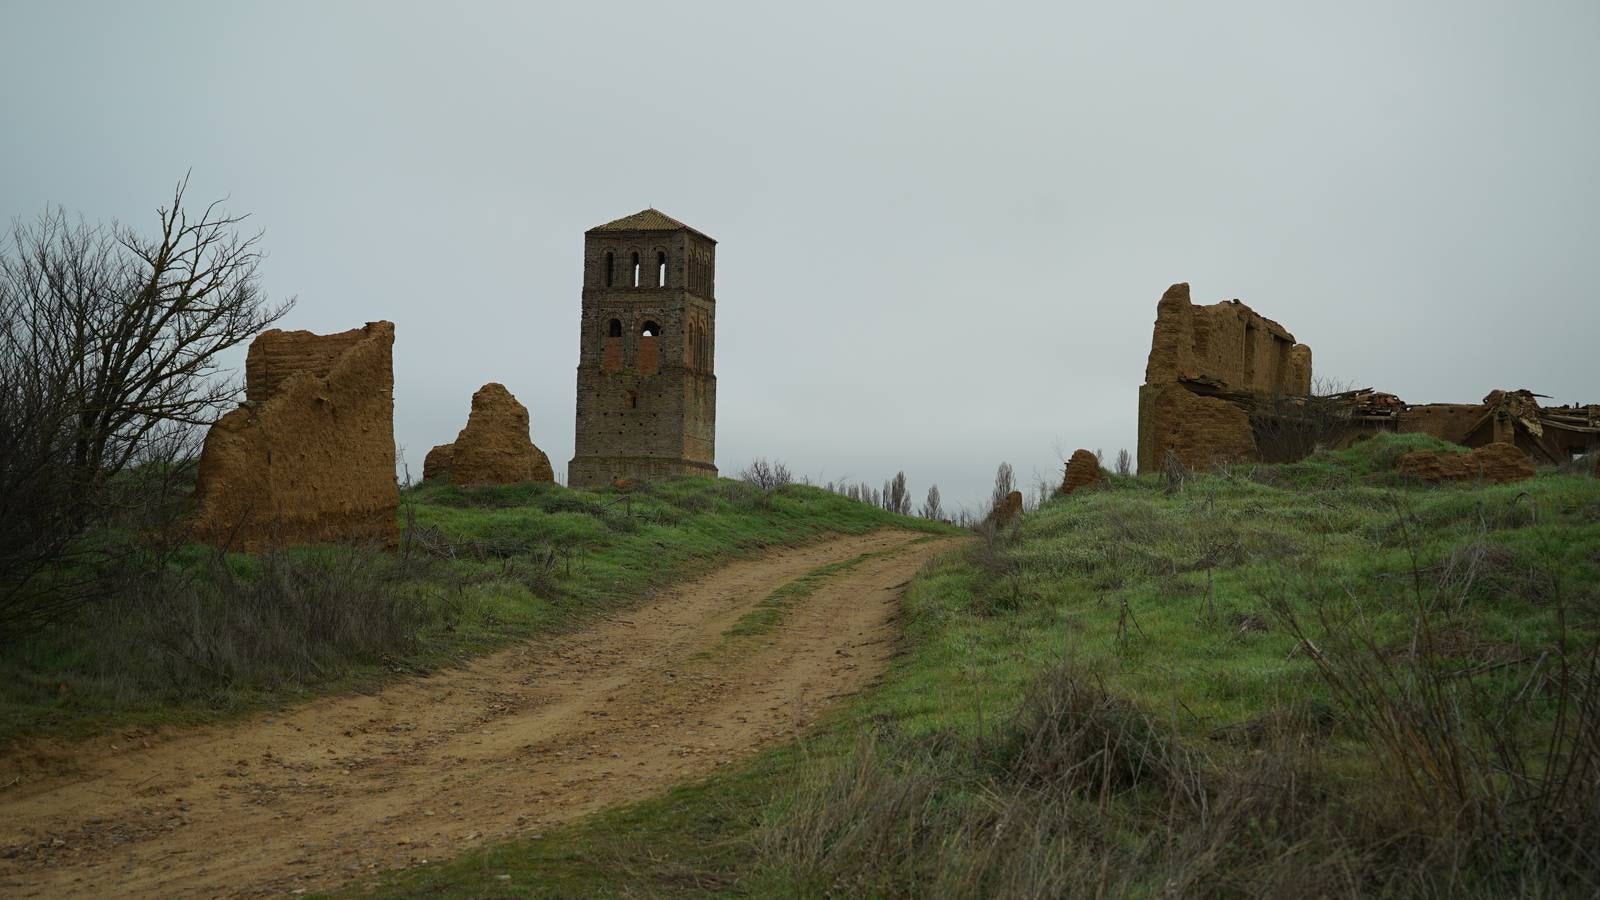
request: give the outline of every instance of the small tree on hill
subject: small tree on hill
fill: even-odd
[[[891,481],[887,493],[886,507],[891,511],[903,515],[911,515],[912,502],[904,472],[900,470]]]
[[[740,479],[768,492],[792,483],[792,476],[786,465],[780,461],[770,463],[763,457],[757,457],[741,474]]]
[[[941,499],[938,487],[934,484],[930,486],[920,514],[924,519],[939,520],[943,518],[943,511],[941,507]]]
[[[1121,448],[1118,452],[1115,471],[1120,476],[1131,476],[1133,472],[1133,462],[1130,452],[1125,448]]]
[[[1007,462],[1002,462],[997,469],[990,509],[999,508],[1011,493],[1015,491],[1013,467]]]

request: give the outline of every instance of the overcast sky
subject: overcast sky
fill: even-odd
[[[224,196],[266,233],[265,288],[299,304],[281,326],[331,332],[381,318],[396,322],[396,433],[415,474],[429,446],[454,439],[478,385],[502,381],[531,409],[534,438],[561,471],[571,457],[583,230],[652,205],[718,239],[718,467],[730,476],[763,454],[813,477],[882,480],[903,468],[918,499],[937,480],[948,503],[978,504],[1001,460],[1059,482],[1061,457],[1076,448],[1134,449],[1137,403],[1157,300],[1170,282],[1190,281],[1197,303],[1239,297],[1313,347],[1315,375],[1393,391],[1409,401],[1475,401],[1494,387],[1528,387],[1564,402],[1600,400],[1594,349],[1600,326],[1593,272],[1600,222],[1600,4],[1590,0],[1492,3],[630,3],[0,3],[0,214],[31,219],[48,206],[144,225],[187,169],[195,202]]]

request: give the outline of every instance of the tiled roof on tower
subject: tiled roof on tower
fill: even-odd
[[[627,231],[673,231],[686,230],[711,240],[707,235],[653,208],[648,208],[634,214],[589,229],[589,233]]]

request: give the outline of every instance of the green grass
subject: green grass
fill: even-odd
[[[814,593],[828,577],[851,569],[869,560],[886,557],[901,551],[897,549],[861,553],[850,559],[823,565],[792,581],[781,586],[765,598],[724,632],[724,637],[744,637],[770,633],[779,626],[794,603]],[[912,545],[934,539],[934,534],[913,541]]]
[[[857,534],[889,526],[948,532],[948,526],[902,517],[814,488],[792,485],[767,493],[740,481],[682,478],[645,484],[630,492],[574,490],[542,483],[464,489],[430,483],[403,492],[401,518],[409,536],[392,555],[348,547],[291,548],[261,559],[184,547],[161,572],[136,572],[117,596],[0,648],[0,745],[26,735],[79,735],[108,728],[204,722],[339,691],[370,689],[386,679],[450,665],[533,634],[575,627],[637,602],[652,591],[736,558],[840,534]]]
[[[1328,894],[1593,894],[1600,872],[1585,856],[1600,827],[1592,774],[1564,786],[1547,776],[1596,760],[1593,653],[1600,628],[1600,481],[1550,470],[1523,484],[1422,487],[1393,477],[1393,459],[1438,442],[1401,435],[1295,463],[1192,476],[1174,491],[1160,479],[1112,478],[1106,488],[1051,500],[1008,533],[929,563],[904,596],[904,646],[881,685],[832,716],[806,745],[780,748],[655,800],[384,879],[370,891],[382,896],[889,895],[1298,895],[1311,885]],[[1386,745],[1385,727],[1405,738]]]

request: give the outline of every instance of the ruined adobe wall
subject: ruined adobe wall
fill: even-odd
[[[246,359],[246,396],[248,401],[261,402],[279,393],[285,381],[292,375],[304,373],[325,379],[341,356],[368,337],[368,330],[363,328],[327,335],[319,335],[306,331],[284,331],[275,329],[263,333],[252,342]]]
[[[507,484],[535,481],[554,482],[553,470],[546,454],[531,441],[529,412],[501,383],[488,383],[473,394],[468,422],[452,444],[436,446],[428,454],[424,463],[424,480],[446,479],[458,485]]]
[[[1486,404],[1433,403],[1407,406],[1397,418],[1397,430],[1402,433],[1425,433],[1453,443],[1464,444],[1473,428],[1479,424],[1488,411]]]
[[[1139,399],[1138,471],[1142,474],[1162,471],[1167,450],[1171,450],[1179,463],[1190,469],[1208,469],[1217,465],[1248,461],[1256,456],[1257,449],[1249,415],[1237,406],[1219,398],[1199,395],[1178,383],[1141,385]]]
[[[1255,458],[1257,449],[1248,412],[1237,403],[1191,391],[1183,382],[1201,382],[1211,390],[1264,397],[1309,395],[1311,387],[1311,351],[1284,328],[1236,300],[1198,307],[1191,302],[1188,283],[1170,285],[1158,304],[1144,386],[1139,395],[1138,471],[1145,473],[1161,470],[1168,450],[1187,468],[1203,468]]]
[[[378,322],[332,336],[271,330],[253,341],[247,360],[247,401],[215,422],[207,435],[199,464],[194,532],[198,540],[235,550],[257,552],[279,545],[358,540],[392,546],[397,543],[398,488],[394,472],[392,347],[395,327],[389,322]]]
[[[1146,384],[1160,384],[1187,378],[1221,381],[1230,390],[1267,395],[1305,396],[1311,392],[1311,351],[1276,322],[1260,315],[1236,299],[1205,306],[1191,304],[1189,284],[1181,283],[1170,286],[1159,302],[1146,375]]]
[[[1058,490],[1059,494],[1069,494],[1104,482],[1106,477],[1100,466],[1098,457],[1091,451],[1081,448],[1074,451],[1065,466],[1062,486]]]
[[[1473,480],[1491,484],[1504,484],[1525,480],[1536,476],[1535,468],[1525,452],[1510,443],[1492,442],[1467,452],[1450,452],[1418,451],[1403,455],[1396,461],[1395,470],[1403,475],[1429,482]]]

